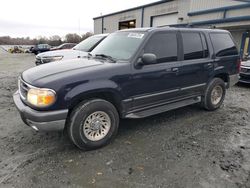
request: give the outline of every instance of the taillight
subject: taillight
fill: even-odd
[[[238,74],[240,72],[241,68],[241,59],[238,59],[237,62],[237,68]]]

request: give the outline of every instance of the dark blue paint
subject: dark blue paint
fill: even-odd
[[[90,58],[92,59],[85,58],[46,64],[30,69],[22,73],[22,79],[31,85],[41,88],[49,88],[54,90],[57,94],[57,99],[54,105],[43,109],[35,109],[42,111],[68,109],[76,105],[87,97],[95,97],[96,94],[109,94],[118,104],[120,112],[123,117],[131,111],[141,108],[146,108],[170,101],[179,100],[188,96],[200,96],[204,93],[204,88],[208,81],[218,74],[222,74],[229,75],[237,73],[237,63],[238,56],[215,59],[212,45],[209,37],[209,33],[215,30],[195,29],[159,28],[154,29],[142,30],[147,32],[142,44],[134,56],[129,61],[113,63],[103,60]],[[143,49],[150,37],[159,32],[169,32],[177,32],[179,49],[177,62],[170,62],[137,67],[136,64],[143,53]],[[190,31],[203,33],[208,43],[209,57],[204,59],[183,61],[182,41],[180,37],[181,31]],[[179,72],[172,72],[173,68],[179,68]],[[205,67],[209,63],[213,63],[213,67]],[[191,90],[187,88],[199,85]],[[140,31],[140,29],[135,29],[130,32]],[[228,31],[216,30],[216,32],[226,32]]]

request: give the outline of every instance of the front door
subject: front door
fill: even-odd
[[[132,98],[134,102],[133,103],[133,109],[143,109],[149,107],[156,106],[163,103],[173,99],[177,98],[179,94],[180,84],[178,77],[181,63],[179,62],[178,53],[177,32],[158,32],[153,34],[148,41],[145,46],[142,54],[149,53],[155,54],[157,58],[157,63],[149,65],[145,65],[139,68],[134,68],[133,73],[133,77],[131,82],[131,86],[133,89],[133,94]]]

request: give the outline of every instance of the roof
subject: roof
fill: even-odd
[[[99,34],[91,35],[94,37],[105,37],[109,35],[109,33],[105,33],[103,34]]]
[[[180,28],[165,26],[167,27],[159,27],[143,28],[127,29],[116,31],[117,32],[143,32],[160,31],[164,31],[168,30],[177,31],[196,31],[211,32],[215,32],[213,31],[220,32],[228,32],[228,31],[220,29],[214,29],[198,28]]]
[[[151,30],[154,28],[147,27],[149,28],[146,27],[144,28],[140,28],[126,29],[115,31],[118,32],[146,32]]]
[[[104,15],[93,18],[94,20],[97,19],[109,16],[112,16],[113,15],[122,13],[135,10],[144,8],[160,4],[172,1],[175,1],[173,0],[161,0],[159,1],[158,1],[151,3],[135,7],[128,9],[127,9],[120,11]]]

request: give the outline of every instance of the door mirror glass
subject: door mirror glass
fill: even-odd
[[[155,64],[157,62],[157,58],[155,54],[150,53],[147,53],[143,54],[143,55],[141,59],[141,63],[142,65],[146,65]]]

